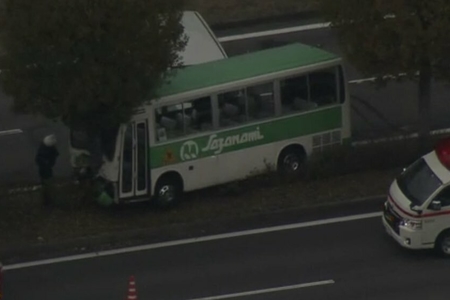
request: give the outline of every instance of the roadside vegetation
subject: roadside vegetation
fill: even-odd
[[[167,71],[181,64],[179,53],[185,47],[187,40],[180,22],[183,15],[183,0],[162,1],[158,0],[132,0],[125,2],[121,0],[82,0],[76,1],[54,0],[33,1],[23,0],[5,0],[0,3],[0,43],[3,51],[0,57],[0,84],[5,95],[12,97],[14,112],[18,114],[39,115],[51,120],[60,121],[70,129],[87,137],[91,156],[87,163],[94,170],[101,162],[101,155],[108,152],[111,131],[115,133],[119,124],[128,122],[136,109],[153,96],[158,87],[170,78],[174,73]]]
[[[108,209],[97,206],[94,201],[90,200],[83,187],[70,182],[60,182],[57,191],[58,204],[52,210],[42,209],[39,190],[9,195],[6,189],[0,192],[0,227],[2,231],[0,238],[0,255],[3,247],[35,245],[124,231],[149,228],[153,229],[176,224],[192,224],[198,222],[241,219],[252,216],[308,207],[336,203],[376,195],[385,195],[393,179],[403,168],[423,153],[418,151],[417,140],[403,140],[380,144],[371,144],[363,146],[331,149],[319,156],[313,156],[301,178],[283,178],[268,168],[268,172],[246,180],[186,194],[185,199],[176,207],[167,211],[158,210],[149,203],[136,204]],[[423,148],[426,152],[432,149],[433,142]]]

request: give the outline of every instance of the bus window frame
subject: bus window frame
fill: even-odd
[[[290,75],[279,75],[270,79],[264,78],[264,80],[259,81],[255,79],[245,83],[239,84],[230,83],[229,87],[218,89],[212,93],[200,93],[189,97],[184,100],[172,100],[165,103],[159,102],[155,99],[155,104],[152,104],[151,115],[153,119],[151,123],[153,127],[152,130],[154,137],[154,145],[163,145],[187,139],[193,139],[205,135],[235,129],[244,126],[266,122],[272,119],[276,119],[294,116],[300,114],[309,113],[334,106],[342,106],[346,101],[347,92],[346,90],[344,69],[342,62],[335,62],[330,65],[324,65],[323,67],[313,70],[306,70],[293,73],[289,70]],[[262,85],[272,83],[273,89],[273,94],[275,105],[274,110],[274,115],[270,118],[247,121],[243,123],[236,125],[224,127],[220,127],[218,95],[224,93],[242,90],[246,91],[248,87]],[[308,101],[311,101],[310,82],[310,74],[318,72],[334,69],[335,81],[336,100],[334,103],[323,105],[313,109],[305,111],[300,111],[290,114],[283,114],[281,102],[281,82],[286,79],[298,77],[306,75],[308,87]],[[158,141],[157,134],[157,124],[155,116],[156,110],[168,106],[181,105],[187,102],[191,102],[206,97],[210,97],[213,125],[211,130],[207,130],[194,134],[184,135],[162,141]],[[246,115],[248,114],[246,103]]]
[[[337,65],[327,66],[316,70],[310,71],[301,72],[287,76],[279,77],[278,81],[280,85],[279,88],[280,96],[279,94],[280,112],[280,116],[293,115],[304,112],[306,111],[298,111],[293,113],[287,114],[283,114],[281,102],[281,82],[287,80],[299,77],[306,76],[307,91],[308,97],[307,102],[316,102],[311,100],[311,88],[310,75],[314,73],[322,72],[334,69],[335,85],[335,94],[336,92],[335,98],[336,100],[332,103],[325,105],[321,105],[316,108],[308,110],[308,112],[315,111],[322,108],[329,107],[335,105],[342,105],[345,101],[345,84],[344,87],[344,101],[341,101],[341,95],[340,91],[342,83],[340,80],[339,68],[343,69],[342,68],[342,64],[335,64]]]
[[[186,99],[182,101],[172,101],[168,103],[163,103],[158,100],[154,100],[156,104],[151,104],[150,115],[152,120],[148,123],[152,125],[151,131],[154,138],[150,140],[156,145],[162,144],[170,142],[175,141],[189,137],[201,135],[208,132],[213,132],[217,130],[214,124],[214,105],[215,107],[214,100],[215,102],[213,95],[204,93]],[[165,107],[169,107],[181,105],[181,109],[184,119],[184,104],[188,102],[192,103],[193,102],[200,99],[210,97],[210,102],[212,121],[213,125],[211,130],[200,131],[199,133],[191,134],[186,134],[185,127],[183,123],[183,135],[172,138],[168,138],[163,141],[158,141],[158,135],[157,128],[158,130],[157,122],[156,113],[158,109],[162,109]],[[167,131],[166,134],[167,137]]]

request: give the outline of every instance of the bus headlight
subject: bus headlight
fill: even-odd
[[[413,220],[405,219],[400,222],[400,225],[408,228],[414,230],[418,230],[422,229],[422,221],[418,220]]]

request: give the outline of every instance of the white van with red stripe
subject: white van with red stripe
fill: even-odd
[[[388,198],[384,204],[382,221],[388,233],[402,246],[413,249],[423,249],[434,248],[444,255],[450,257],[450,138],[439,142],[434,150],[420,158],[404,170],[394,181],[390,186]]]

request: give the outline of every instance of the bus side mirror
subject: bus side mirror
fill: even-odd
[[[437,211],[441,210],[441,201],[437,200],[433,200],[430,205],[430,209],[433,210]]]

